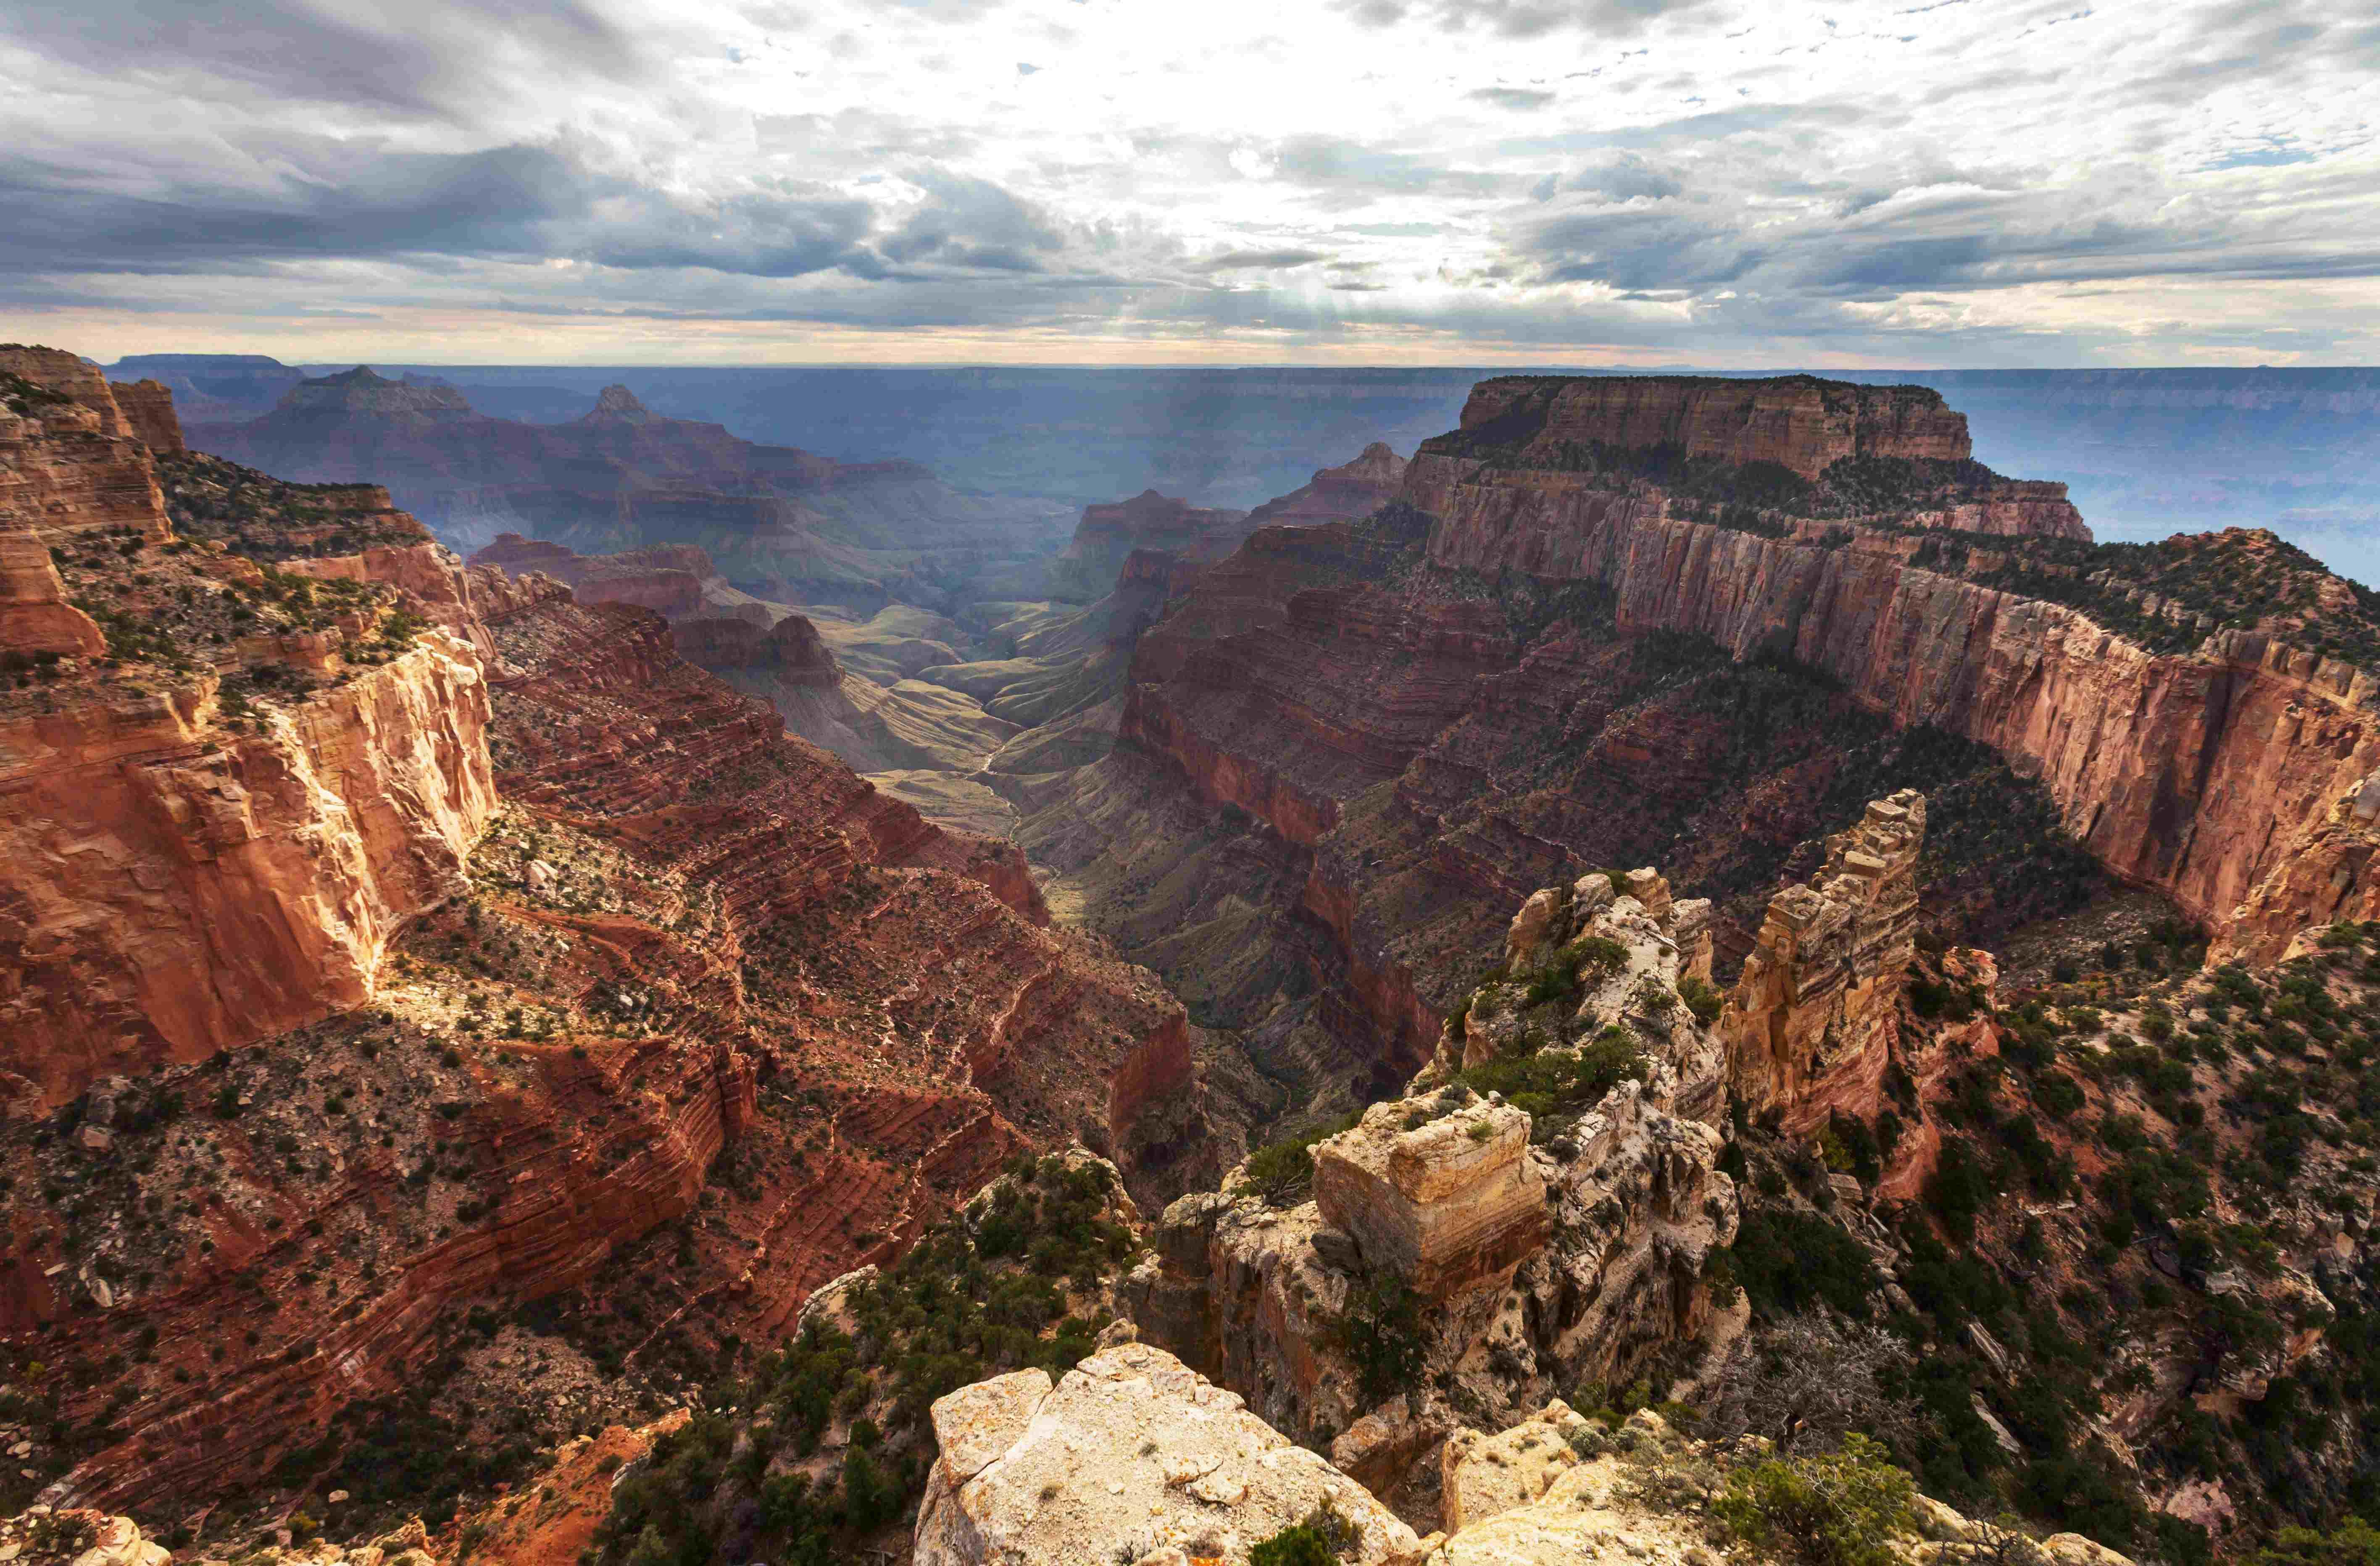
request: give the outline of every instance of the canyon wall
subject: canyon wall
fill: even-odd
[[[485,738],[488,703],[477,650],[434,630],[395,661],[358,674],[252,734],[225,735],[212,679],[169,693],[0,720],[0,949],[10,954],[0,986],[0,1068],[18,1094],[54,1104],[104,1073],[145,1070],[250,1042],[370,999],[380,953],[405,918],[458,889],[464,860],[495,803]]]
[[[2248,632],[2217,632],[2189,655],[2154,655],[2070,608],[2012,595],[1909,565],[1907,540],[1864,532],[1835,547],[1805,537],[1774,538],[1670,517],[1659,497],[1587,492],[1548,475],[1496,470],[1425,451],[1408,476],[1408,499],[1436,515],[1427,558],[1445,569],[1521,569],[1544,579],[1596,581],[1612,588],[1622,630],[1688,631],[1711,637],[1739,659],[1783,655],[1840,680],[1863,705],[1901,726],[1929,724],[1987,743],[2048,787],[2074,837],[2119,876],[2166,892],[2226,939],[2240,904],[2279,870],[2380,763],[2379,677]],[[2296,932],[2272,933],[2237,948],[2258,962],[2275,959]]]

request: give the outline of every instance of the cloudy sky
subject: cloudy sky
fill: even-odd
[[[169,349],[438,362],[1245,361],[1864,367],[2380,362],[2380,12],[2331,0],[77,0],[0,9],[0,338],[61,342],[98,357]]]

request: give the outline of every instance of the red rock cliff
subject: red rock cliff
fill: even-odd
[[[0,950],[8,954],[0,998],[0,1069],[55,1103],[100,1076],[201,1058],[369,1000],[381,951],[406,918],[450,893],[495,800],[484,736],[488,706],[478,654],[468,644],[433,632],[404,657],[328,690],[259,733],[231,737],[217,727],[216,684],[0,723]]]
[[[2075,837],[2119,876],[2166,891],[2223,937],[2242,900],[2284,866],[2380,761],[2379,680],[2365,672],[2245,633],[2219,632],[2189,656],[2155,656],[2066,607],[2013,596],[1907,564],[1907,541],[1864,532],[1840,548],[1671,519],[1659,495],[1585,489],[1557,475],[1484,469],[1463,459],[1425,453],[1408,475],[1407,498],[1437,517],[1426,547],[1431,562],[1451,569],[1518,569],[1547,579],[1600,581],[1615,590],[1622,629],[1690,631],[1710,636],[1740,658],[1779,653],[1841,679],[1862,704],[1901,725],[1932,724],[1990,744],[2048,786]],[[2279,954],[2270,935],[2252,945],[2260,958]]]

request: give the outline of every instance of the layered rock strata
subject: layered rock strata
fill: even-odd
[[[148,447],[152,453],[162,455],[179,453],[187,449],[170,390],[152,379],[128,383],[115,382],[108,386],[125,421],[126,433]]]
[[[2119,876],[2165,891],[2222,935],[2239,905],[2297,853],[2338,801],[2380,765],[2380,726],[2371,714],[2380,678],[2243,632],[2216,632],[2190,656],[2155,656],[2064,605],[2036,601],[1912,566],[1907,538],[1861,533],[1835,548],[1814,537],[1771,537],[1671,517],[1658,498],[1572,489],[1552,476],[1487,468],[1425,450],[1408,474],[1407,497],[1436,514],[1427,556],[1446,569],[1521,569],[1549,581],[1594,581],[1612,589],[1621,629],[1685,631],[1710,637],[1739,659],[1780,655],[1840,679],[1863,705],[1902,726],[1930,724],[1988,744],[2048,788],[2074,837]],[[2250,955],[2261,962],[2279,955],[2268,939]]]
[[[0,721],[0,946],[13,957],[0,996],[0,1072],[54,1103],[101,1075],[194,1060],[367,1002],[382,951],[407,918],[461,887],[463,862],[495,804],[486,744],[487,693],[477,650],[438,631],[399,657],[331,689],[254,735],[225,736],[214,680],[175,693]]]
[[[1784,1129],[1798,1134],[1824,1123],[1835,1110],[1868,1121],[1878,1111],[1913,945],[1916,908],[1915,870],[1925,834],[1925,799],[1912,789],[1871,803],[1856,826],[1828,837],[1826,863],[1808,884],[1786,887],[1774,897],[1722,1018],[1732,1093],[1748,1113],[1779,1112]]]
[[[1462,429],[1507,439],[1506,430],[1522,427],[1537,439],[1631,449],[1675,448],[1690,458],[1773,463],[1812,480],[1842,458],[1870,457],[1961,461],[1973,455],[1966,420],[1932,390],[1914,386],[1867,386],[1798,375],[1760,380],[1693,377],[1498,378],[1475,386],[1462,413]]]
[[[1545,1179],[1527,1159],[1530,1117],[1507,1105],[1487,1106],[1475,1114],[1434,1120],[1414,1129],[1402,1128],[1409,1105],[1374,1105],[1356,1128],[1318,1144],[1315,1151],[1314,1197],[1322,1221],[1350,1235],[1367,1269],[1393,1276],[1434,1302],[1512,1268],[1543,1243],[1547,1228]]]

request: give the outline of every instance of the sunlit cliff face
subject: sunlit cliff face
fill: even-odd
[[[2363,118],[2380,34],[2351,10],[2301,4],[2073,6],[2067,0],[1749,6],[1724,0],[1220,0],[1187,19],[1115,0],[701,5],[594,0],[529,13],[463,0],[407,7],[401,21],[328,0],[248,9],[230,26],[214,7],[104,0],[88,6],[18,8],[0,23],[11,225],[0,238],[0,310],[103,355],[173,345],[322,357],[635,361],[1013,360],[1839,364],[2350,361],[2373,355],[2375,158]]]

